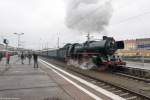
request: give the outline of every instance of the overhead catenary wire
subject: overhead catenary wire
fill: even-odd
[[[150,11],[142,13],[141,13],[137,15],[130,17],[127,18],[118,22],[119,23],[109,24],[112,25],[117,25],[128,21],[133,20],[142,16],[150,14]]]
[[[140,17],[144,16],[145,15],[150,15],[150,11],[146,11],[146,12],[141,13],[137,15],[130,17],[127,18],[120,21],[116,23],[110,24],[111,28],[111,30],[115,31],[117,30],[113,30],[115,29],[111,27],[122,24],[129,21],[136,20]]]

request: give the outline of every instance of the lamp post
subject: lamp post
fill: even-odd
[[[57,44],[57,48],[59,49],[60,37],[59,39],[59,34],[58,32]]]
[[[18,51],[20,47],[19,48],[20,44],[20,36],[25,34],[23,33],[13,33],[18,36]]]

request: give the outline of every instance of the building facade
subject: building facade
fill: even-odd
[[[124,40],[124,44],[125,46],[124,50],[119,50],[117,51],[118,55],[125,56],[145,56],[150,57],[150,38],[143,38],[139,39],[134,39],[128,40]]]
[[[150,50],[150,38],[144,38],[142,39],[136,39],[136,41],[137,49],[144,50]]]
[[[117,55],[124,56],[129,56],[130,57],[135,56],[139,56],[150,57],[150,50],[118,50],[117,53]]]
[[[0,50],[4,50],[5,46],[2,44],[0,44]]]
[[[137,46],[136,45],[136,40],[132,39],[133,40],[126,40],[124,41],[125,45],[125,48],[123,49],[128,50],[136,50]]]

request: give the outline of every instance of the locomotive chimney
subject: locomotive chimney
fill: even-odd
[[[103,36],[103,40],[106,40],[107,38],[107,36]]]

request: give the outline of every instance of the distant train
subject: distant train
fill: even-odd
[[[115,41],[114,38],[110,37],[104,36],[102,40],[98,41],[86,41],[85,43],[81,44],[77,43],[71,44],[67,44],[62,48],[54,50],[49,50],[40,52],[40,55],[44,57],[47,57],[61,60],[66,61],[66,62],[68,65],[72,65],[76,67],[79,67],[83,69],[99,68],[102,69],[113,68],[118,66],[122,66],[126,65],[126,63],[122,61],[120,57],[115,55],[116,50],[125,48],[124,47],[124,42],[122,41]]]

